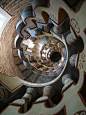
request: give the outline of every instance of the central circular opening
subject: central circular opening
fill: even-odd
[[[58,62],[61,58],[61,54],[59,52],[55,52],[50,55],[50,59],[54,62]]]

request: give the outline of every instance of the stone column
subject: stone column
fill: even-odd
[[[66,40],[69,45],[71,45],[75,44],[77,39],[73,37],[71,33],[70,33],[66,36]]]
[[[53,87],[51,86],[46,86],[45,88],[44,86],[43,92],[43,96],[37,99],[36,101],[40,101],[47,100],[48,98],[49,104],[52,108],[53,104],[51,100],[55,93],[55,91]]]
[[[47,97],[51,99],[54,95],[55,92],[53,87],[51,86],[46,86],[45,88],[44,86],[43,93],[43,97]]]
[[[27,107],[28,103],[32,101],[31,100],[36,96],[36,90],[35,92],[34,88],[28,88],[26,92],[22,98],[25,100],[24,108],[24,112],[26,112],[28,108]]]
[[[37,28],[35,31],[35,35],[39,35],[42,34],[42,29],[41,28]]]
[[[71,65],[74,67],[75,67],[76,58],[77,54],[73,54],[70,58],[70,60],[69,60]]]
[[[67,89],[69,85],[70,86],[73,82],[72,78],[71,80],[71,75],[69,74],[65,74],[62,78],[62,82],[64,86],[62,89],[62,93],[65,89],[66,91],[66,87]]]
[[[53,27],[53,31],[57,34],[59,34],[63,32],[63,25],[62,25],[58,26],[59,27],[55,26]]]
[[[45,26],[43,26],[43,31],[48,33],[48,31],[49,33],[52,26],[52,23],[50,23]]]
[[[2,86],[0,86],[0,99],[4,99],[8,97],[8,92],[6,88]]]

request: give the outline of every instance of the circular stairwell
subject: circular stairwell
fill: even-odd
[[[69,23],[69,19],[68,14],[65,20],[63,21],[61,26],[63,30],[59,33],[59,28],[54,31],[54,29],[55,23],[50,19],[49,15],[45,12],[42,13],[42,17],[44,20],[44,22],[43,23],[39,22],[42,20],[34,19],[33,20],[35,13],[33,9],[41,5],[44,7],[48,7],[49,3],[49,1],[47,0],[46,2],[44,1],[41,2],[41,1],[34,0],[32,4],[32,6],[29,6],[24,9],[22,14],[21,15],[21,20],[17,23],[16,27],[17,33],[14,38],[15,39],[14,41],[15,47],[13,44],[13,51],[14,61],[20,71],[23,75],[24,76],[24,80],[39,84],[42,83],[47,83],[47,82],[51,84],[50,82],[54,83],[55,82],[62,84],[61,79],[64,74],[69,73],[73,74],[73,78],[71,78],[75,80],[76,83],[78,80],[78,70],[75,70],[75,68],[72,68],[69,62],[69,58],[71,57],[71,55],[79,53],[77,52],[83,50],[83,41],[79,38],[75,44],[68,44],[66,40],[66,37],[71,31]],[[57,41],[60,40],[65,44],[66,48],[66,50],[61,46],[62,51],[64,52],[63,56],[66,61],[66,66],[64,61],[63,65],[61,65],[60,70],[61,72],[62,70],[60,77],[59,75],[59,71],[55,72],[55,68],[56,63],[53,64],[54,60],[56,62],[52,57],[51,54],[54,54],[54,52],[58,52],[58,50],[54,51],[57,47],[58,46],[53,47],[51,46],[53,41],[51,39],[51,43],[48,39],[47,34],[49,37],[49,33],[50,34],[56,37]],[[47,33],[44,38],[40,40],[39,36],[42,36]],[[40,50],[39,46],[40,48],[41,41],[42,43],[43,41],[41,50]],[[34,25],[35,26],[29,26],[32,22]],[[73,73],[71,73],[71,69],[75,72]],[[50,52],[47,50],[51,47]],[[47,68],[48,66],[52,66],[51,68]],[[31,44],[32,44],[32,46],[28,45]],[[64,57],[67,55],[68,57]],[[62,87],[62,85],[61,84],[61,89]],[[56,44],[54,43],[53,43],[54,45]],[[53,61],[52,62],[48,62],[51,61]],[[54,82],[51,81],[55,80],[54,81]],[[45,49],[45,54],[44,52]],[[65,59],[68,58],[67,60]],[[32,17],[32,21],[31,19]],[[27,25],[28,23],[28,27]],[[73,37],[75,37],[74,35]],[[76,48],[77,46],[77,50]],[[53,66],[54,68],[52,68]],[[54,75],[53,73],[54,71]],[[62,54],[61,55],[62,57]]]

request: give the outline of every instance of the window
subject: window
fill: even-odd
[[[11,16],[0,7],[0,38],[4,28],[8,22],[11,18]]]

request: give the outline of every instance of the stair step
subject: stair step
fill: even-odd
[[[21,65],[18,65],[18,67],[21,72],[25,70],[26,68],[23,64],[19,64]]]
[[[20,45],[22,40],[22,38],[18,35],[17,35],[14,41],[14,45],[17,49],[21,49]]]
[[[23,74],[25,78],[24,79],[28,77],[32,72],[32,70],[31,69],[27,69],[22,72],[22,74]]]
[[[24,20],[28,17],[33,17],[33,11],[32,6],[27,6],[29,7],[26,7],[23,11],[21,15],[21,17],[24,23]]]
[[[22,64],[22,60],[18,57],[14,57],[14,62],[17,66],[17,64]]]
[[[23,52],[23,50],[19,50],[18,48],[18,54],[19,58],[25,61],[27,61],[27,60],[24,55]]]
[[[32,73],[28,78],[34,83],[35,79],[37,78],[38,74],[36,74]]]
[[[38,83],[37,82],[40,76],[40,75],[39,73],[36,77],[36,80],[35,78],[34,83]]]
[[[51,77],[40,75],[38,79],[37,78],[36,83],[44,83],[49,82],[55,78],[53,77]]]
[[[18,50],[17,49],[13,49],[13,56],[18,56]]]
[[[49,4],[49,0],[34,0],[32,4],[33,8],[33,9],[38,6],[48,6]]]
[[[14,44],[13,42],[12,47],[13,49],[17,49],[16,48]]]
[[[30,68],[32,68],[30,64],[28,62],[24,61],[23,62],[24,66],[29,69]]]

